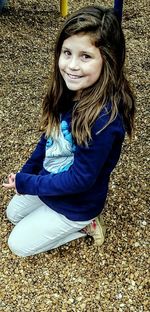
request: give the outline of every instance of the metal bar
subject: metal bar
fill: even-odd
[[[114,0],[114,8],[117,13],[118,13],[120,20],[122,20],[123,10],[123,0]]]
[[[68,14],[68,1],[66,0],[60,0],[60,12],[63,18],[64,17]]]

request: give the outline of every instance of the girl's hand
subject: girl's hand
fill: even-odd
[[[16,189],[15,180],[16,174],[12,173],[8,175],[8,183],[3,183],[3,187],[7,188],[8,189],[14,189],[17,194],[18,194]]]

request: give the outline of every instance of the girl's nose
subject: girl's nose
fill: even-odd
[[[70,60],[68,65],[71,70],[78,70],[79,68],[79,62],[77,58],[76,57],[72,57]]]

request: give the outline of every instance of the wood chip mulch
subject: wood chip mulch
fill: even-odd
[[[137,104],[136,125],[135,135],[131,144],[126,138],[119,163],[112,175],[108,199],[103,215],[107,227],[105,243],[99,248],[95,247],[92,240],[86,239],[78,240],[61,247],[53,251],[26,258],[20,258],[11,253],[7,245],[8,236],[12,228],[5,215],[5,209],[14,192],[0,189],[2,251],[1,262],[1,311],[8,312],[97,312],[148,312],[148,284],[149,280],[148,271],[148,165],[148,124],[149,120],[148,107],[148,88],[150,64],[148,58],[148,0],[126,0],[124,6],[123,26],[126,38],[127,48],[127,59],[126,63],[127,75],[134,89]],[[0,135],[0,163],[1,185],[11,171],[15,172],[19,170],[32,151],[39,137],[38,126],[41,103],[46,90],[52,66],[54,42],[59,28],[63,20],[59,13],[59,1],[37,0],[13,1],[9,0],[8,7],[0,16],[1,64]],[[113,1],[71,1],[69,3],[69,11],[73,12],[78,8],[89,4],[112,5]]]

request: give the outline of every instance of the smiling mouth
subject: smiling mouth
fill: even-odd
[[[70,77],[68,78],[75,79],[79,79],[83,77],[83,76],[76,75],[68,74],[68,73],[66,74]]]

